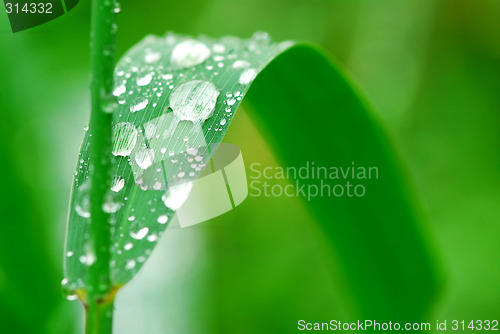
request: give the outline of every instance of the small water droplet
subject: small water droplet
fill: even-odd
[[[220,125],[225,125],[226,123],[226,119],[225,118],[220,121]]]
[[[137,240],[141,240],[148,234],[149,230],[149,228],[147,227],[143,227],[145,228],[142,228],[136,232],[132,231],[130,232],[130,236],[135,239]]]
[[[124,245],[124,249],[128,251],[129,250],[133,248],[133,243],[130,242]]]
[[[232,66],[234,69],[245,68],[249,67],[250,65],[250,63],[248,61],[244,60],[236,60],[233,64]]]
[[[90,209],[90,186],[88,182],[85,183],[80,185],[77,190],[75,201],[76,202],[75,206],[75,210],[78,215],[83,218],[88,218],[91,216]]]
[[[150,101],[146,98],[142,97],[137,97],[133,102],[130,107],[130,111],[132,112],[136,112],[145,109],[149,102]]]
[[[157,240],[158,238],[159,237],[155,234],[150,234],[152,235],[148,235],[147,239],[149,242],[153,242]]]
[[[113,90],[113,95],[115,96],[119,96],[125,92],[126,92],[126,86],[123,84],[122,84],[118,86]]]
[[[255,69],[248,69],[241,73],[239,80],[239,83],[244,85],[248,84],[252,81],[253,81],[257,73]]]
[[[107,213],[116,213],[122,206],[120,202],[116,201],[113,195],[113,193],[108,193],[106,196],[105,202],[102,205],[102,210]]]
[[[166,215],[160,215],[157,220],[158,223],[161,224],[166,224],[168,221],[168,216]]]
[[[136,264],[136,261],[132,259],[128,259],[130,260],[127,260],[125,268],[129,270],[135,268]]]
[[[136,81],[138,86],[143,86],[148,85],[151,81],[153,76],[152,73],[147,73],[142,76],[138,76]]]
[[[210,55],[210,50],[205,44],[198,41],[191,39],[189,39],[184,41],[177,44],[174,49],[171,56],[171,62],[172,66],[176,68],[180,68],[191,67],[199,64],[205,61]]]
[[[152,52],[150,51],[146,53],[144,60],[147,63],[153,63],[158,61],[161,57],[161,53],[159,52]]]

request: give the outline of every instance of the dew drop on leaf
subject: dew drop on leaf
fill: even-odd
[[[138,132],[133,124],[125,122],[116,124],[113,128],[113,147],[112,151],[113,155],[118,156],[129,156],[135,146],[137,140],[137,136]]]
[[[114,192],[118,192],[123,189],[124,185],[125,185],[125,181],[122,177],[116,176],[114,176],[113,179],[111,189]]]
[[[213,113],[219,92],[213,84],[209,82],[200,80],[194,80],[183,84],[175,89],[170,97],[169,104],[175,115],[181,120],[187,120],[193,122],[202,122],[209,118]]]
[[[199,64],[205,61],[210,55],[210,50],[205,44],[198,41],[192,39],[188,39],[177,44],[174,49],[171,56],[171,65],[175,68],[180,68],[191,67]]]
[[[153,149],[150,149],[145,146],[143,146],[137,151],[135,156],[135,160],[138,166],[143,169],[146,169],[151,166],[154,160],[155,155]]]
[[[160,215],[157,220],[158,223],[161,224],[166,224],[168,221],[168,216],[164,215]]]
[[[245,85],[250,83],[255,77],[257,73],[255,69],[248,69],[241,73],[239,80],[239,83]]]
[[[131,270],[129,269],[133,269],[136,265],[136,261],[132,259],[128,259],[130,260],[127,260],[125,268]]]
[[[117,86],[113,91],[113,95],[115,96],[119,96],[125,92],[126,90],[126,86],[124,84]]]
[[[170,209],[175,211],[181,207],[187,199],[192,188],[192,182],[187,182],[177,185],[173,186],[162,196],[162,200],[165,206]]]
[[[138,240],[142,240],[148,233],[149,232],[149,228],[148,227],[144,227],[136,232],[132,231],[130,232],[130,236],[134,239]]]
[[[157,62],[161,57],[161,53],[159,52],[154,52],[148,51],[145,56],[144,61],[149,64],[152,63]]]
[[[139,77],[137,77],[137,85],[140,86],[144,86],[148,85],[151,81],[153,76],[152,73],[147,73]]]
[[[138,98],[134,100],[130,107],[130,111],[132,112],[136,112],[145,109],[149,102],[150,101],[146,98],[142,97],[138,97]]]
[[[83,218],[88,218],[91,216],[90,211],[90,186],[87,182],[79,186],[76,195],[76,201],[75,210],[78,215]]]

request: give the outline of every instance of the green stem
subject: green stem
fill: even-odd
[[[113,300],[109,298],[111,286],[109,263],[110,259],[110,233],[109,214],[103,211],[102,206],[110,189],[111,177],[111,133],[112,109],[116,101],[112,95],[113,83],[115,36],[115,25],[114,0],[92,0],[91,23],[91,91],[92,107],[89,127],[90,131],[90,182],[91,186],[90,195],[90,246],[95,255],[95,262],[89,266],[88,278],[87,315],[86,334],[108,334],[112,332],[112,316]]]
[[[86,308],[86,329],[85,334],[104,333],[112,333],[113,312],[114,298],[106,302],[97,302],[89,303]]]

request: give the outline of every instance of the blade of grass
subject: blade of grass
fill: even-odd
[[[355,91],[334,66],[314,47],[289,43],[273,43],[266,34],[258,33],[248,40],[227,37],[217,40],[204,37],[196,39],[169,33],[164,37],[149,36],[129,51],[117,65],[115,94],[120,105],[113,114],[114,133],[113,150],[116,160],[112,167],[114,197],[110,207],[112,228],[109,232],[111,251],[109,259],[111,282],[114,291],[132,279],[150,254],[176,210],[170,203],[188,195],[190,187],[185,186],[200,175],[202,168],[208,165],[212,153],[202,144],[218,144],[224,136],[237,108],[256,76],[265,68],[250,91],[250,99],[259,110],[263,123],[284,161],[296,166],[300,162],[317,160],[325,166],[335,162],[349,165],[353,161],[360,165],[377,167],[382,172],[382,179],[370,185],[370,194],[355,201],[348,199],[317,198],[310,205],[332,246],[341,255],[345,279],[354,308],[353,314],[377,316],[381,319],[421,318],[436,290],[436,275],[419,214],[391,146],[384,133]],[[94,138],[86,132],[80,155],[73,190],[76,194],[72,199],[66,247],[72,253],[65,258],[68,289],[84,296],[95,283],[87,280],[89,258],[85,240],[88,230],[86,213],[81,211],[78,193],[84,192],[89,174],[89,144]],[[412,305],[403,311],[397,304],[409,300]],[[366,279],[367,274],[374,278],[370,283]],[[406,266],[410,261],[415,267]]]

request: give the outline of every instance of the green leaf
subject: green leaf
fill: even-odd
[[[112,213],[112,243],[111,278],[114,286],[118,287],[128,282],[142,266],[177,209],[183,204],[191,189],[191,182],[198,177],[222,139],[240,102],[257,73],[273,58],[291,44],[287,42],[280,44],[272,43],[266,34],[260,33],[248,40],[229,37],[218,40],[203,38],[197,40],[169,33],[164,37],[147,37],[127,53],[118,64],[115,74],[116,87],[114,93],[118,98],[118,105],[110,104],[108,110],[113,113],[113,153],[115,157],[112,186],[107,201],[102,205],[105,211]],[[65,287],[70,293],[78,293],[82,299],[87,286],[87,268],[96,260],[88,239],[89,218],[89,192],[88,179],[89,139],[86,133],[80,152],[78,165],[75,174],[69,217],[66,245],[65,270],[66,274]]]
[[[110,264],[113,286],[119,287],[132,279],[149,255],[177,209],[189,194],[191,182],[198,177],[225,134],[239,104],[248,91],[248,100],[254,107],[256,116],[285,165],[299,166],[308,161],[315,161],[317,165],[352,165],[376,166],[380,172],[380,179],[371,182],[363,198],[316,197],[308,204],[342,263],[343,279],[349,287],[345,294],[352,303],[352,313],[362,316],[378,316],[382,319],[419,318],[426,309],[436,290],[436,275],[418,213],[390,144],[383,131],[351,86],[320,51],[308,45],[295,45],[289,42],[273,43],[265,33],[257,33],[249,40],[227,37],[217,40],[204,37],[197,39],[170,34],[165,37],[148,37],[130,50],[118,64],[115,79],[119,106],[110,105],[108,110],[113,111],[114,137],[113,152],[115,156],[113,190],[103,208],[112,214],[112,259]],[[68,290],[78,293],[82,299],[87,286],[86,277],[88,266],[93,264],[93,256],[88,245],[88,158],[90,149],[87,135],[83,142],[75,175],[68,227],[65,264]],[[411,307],[402,310],[398,304],[411,299]]]

